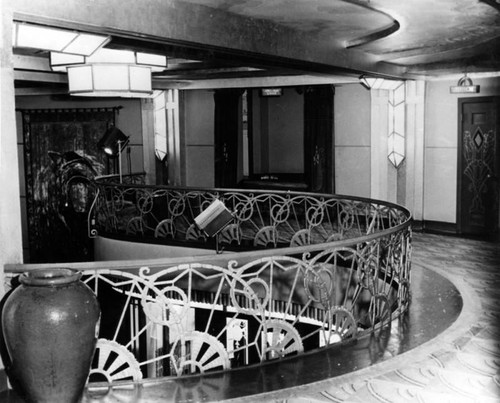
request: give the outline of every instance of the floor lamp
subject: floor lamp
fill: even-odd
[[[124,148],[128,145],[129,141],[129,136],[127,136],[119,129],[114,126],[111,126],[97,144],[99,148],[103,150],[107,156],[111,158],[116,157],[118,158],[118,163],[120,183],[122,183],[122,170],[121,155]]]

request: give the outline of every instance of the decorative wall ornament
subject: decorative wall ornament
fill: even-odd
[[[494,134],[491,130],[485,133],[483,133],[480,127],[477,127],[473,134],[469,131],[464,131],[463,148],[463,152],[466,164],[467,164],[463,171],[470,181],[467,188],[472,195],[472,202],[469,210],[470,214],[484,215],[485,211],[482,194],[486,192],[487,182],[489,176],[493,175],[493,171],[495,150],[495,143],[496,139]]]
[[[397,170],[405,158],[405,125],[406,121],[405,104],[405,86],[400,81],[400,85],[394,89],[389,94],[388,114],[389,135],[388,133],[387,144],[388,148],[387,155],[389,160]]]

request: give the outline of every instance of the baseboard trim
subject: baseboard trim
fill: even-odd
[[[447,235],[458,235],[456,223],[443,222],[439,221],[425,220],[420,221],[414,220],[412,226],[415,231],[431,233]]]

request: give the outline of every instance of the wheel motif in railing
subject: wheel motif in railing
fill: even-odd
[[[165,219],[159,222],[155,229],[155,237],[158,238],[160,237],[163,238],[170,236],[173,238],[175,238],[176,229],[173,220],[173,219],[168,218],[170,219]]]
[[[242,237],[242,233],[241,229],[239,225],[235,223],[227,225],[224,229],[221,230],[219,237],[219,242],[222,243],[229,244],[233,244],[235,241],[237,245],[241,244]]]
[[[196,224],[191,224],[188,228],[186,232],[185,239],[188,240],[197,241],[201,240],[206,241],[207,237],[204,232],[200,230]]]
[[[133,235],[144,234],[145,226],[144,221],[142,217],[132,217],[127,224],[126,233],[130,235]]]
[[[278,232],[274,226],[267,226],[260,229],[255,236],[254,241],[254,246],[266,247],[270,245],[276,247],[278,240]]]
[[[325,319],[322,330],[324,339],[326,344],[336,343],[347,340],[347,339],[356,337],[358,330],[356,321],[351,312],[344,308],[340,307],[336,307],[330,311],[328,316]]]
[[[135,382],[142,380],[142,373],[140,369],[139,364],[133,354],[123,346],[111,340],[103,339],[98,339],[95,350],[93,363],[88,377],[92,380],[92,378],[104,377],[109,385],[116,381],[131,380]]]
[[[301,354],[304,350],[301,338],[296,328],[291,324],[285,321],[271,319],[265,322],[262,327],[262,332],[264,339],[263,343],[264,347],[263,354],[263,359],[270,360],[281,358],[294,354]]]
[[[230,368],[230,361],[229,356],[224,346],[214,337],[208,334],[197,331],[181,335],[173,344],[171,349],[172,353],[170,360],[172,368],[177,376],[199,373],[202,374],[209,370],[214,370],[216,369],[225,370]]]
[[[290,242],[290,247],[295,247],[309,245],[311,244],[311,231],[308,229],[301,229],[294,234]]]

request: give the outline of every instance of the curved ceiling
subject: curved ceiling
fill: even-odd
[[[346,52],[355,49],[377,58],[379,63],[386,63],[402,66],[407,74],[426,76],[445,73],[457,73],[465,71],[498,71],[500,64],[500,1],[456,0],[359,0],[355,1],[323,0],[294,1],[280,0],[276,1],[254,0],[183,0],[186,2],[211,7],[248,18],[261,19],[318,37],[327,38],[331,41],[331,51]]]
[[[299,82],[353,82],[362,73],[388,77],[425,79],[466,73],[486,73],[497,74],[500,70],[500,0],[207,0],[150,1],[145,3],[129,0],[83,0],[87,7],[76,9],[81,2],[70,0],[56,7],[40,6],[28,0],[17,0],[12,3],[14,18],[20,21],[36,22],[109,34],[113,38],[107,47],[159,52],[169,57],[169,68],[164,72],[155,74],[154,83],[157,88],[191,88],[237,84],[253,86],[275,84],[295,80]],[[20,49],[15,49],[17,77],[17,86],[21,87],[29,78],[25,72],[37,69],[26,67],[34,57],[47,58],[44,52],[27,53]]]

